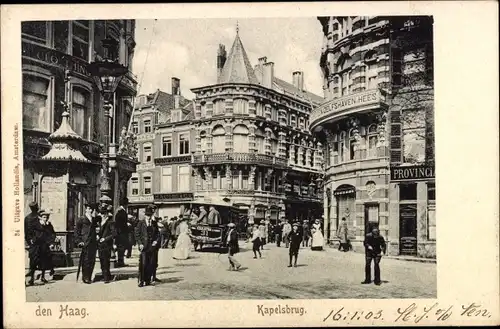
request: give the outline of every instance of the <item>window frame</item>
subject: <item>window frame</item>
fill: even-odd
[[[71,83],[70,91],[71,90],[70,96],[71,98],[70,102],[71,106],[71,119],[72,119],[74,102],[74,95],[75,89],[81,90],[88,95],[86,113],[83,115],[86,115],[85,122],[87,130],[87,136],[80,136],[87,140],[92,140],[93,122],[93,111],[94,101],[93,103],[94,96],[92,88],[90,85],[81,81]],[[74,129],[72,120],[70,120],[72,124],[72,128]]]
[[[142,144],[142,148],[143,152],[142,157],[143,163],[149,163],[153,162],[153,144],[150,142],[146,142]],[[147,153],[146,148],[149,148],[149,150]],[[149,161],[148,158],[148,154],[149,156]]]
[[[163,135],[162,138],[161,142],[162,148],[161,153],[161,157],[169,157],[173,156],[173,143],[172,136],[170,135]],[[166,146],[169,144],[170,144],[170,152],[164,152],[169,150],[167,146],[167,150],[166,151]],[[169,143],[167,143],[168,140]]]
[[[145,173],[142,175],[143,187],[143,195],[150,195],[154,193],[152,193],[153,187],[153,177],[152,173],[148,172],[149,173]],[[148,179],[151,181],[147,182],[146,183],[146,179]],[[150,186],[148,188],[146,184],[150,184]],[[147,189],[149,188],[149,193],[147,193]]]
[[[54,130],[54,112],[55,90],[55,78],[50,71],[29,65],[23,65],[23,70],[22,74],[23,82],[22,89],[23,97],[25,92],[24,85],[24,77],[33,77],[36,79],[43,79],[48,82],[47,87],[47,95],[46,106],[48,109],[47,120],[48,122],[46,131],[45,129],[25,128],[23,119],[23,129],[48,133],[52,133]],[[22,110],[24,114],[24,105],[22,105]]]
[[[130,179],[130,187],[131,195],[135,195],[133,196],[139,195],[140,187],[139,178],[138,174],[137,176],[132,176]],[[136,191],[136,193],[133,192]],[[135,185],[135,189],[134,187]]]
[[[188,133],[179,133],[178,138],[178,146],[179,146],[178,150],[178,154],[181,155],[186,155],[190,154],[190,134]],[[187,148],[186,146],[187,144]]]
[[[144,133],[151,133],[152,131],[152,122],[151,118],[148,118],[143,120]],[[145,131],[147,130],[148,127],[149,129],[149,131]],[[146,122],[149,122],[149,124],[146,124]]]
[[[172,166],[164,166],[166,167],[161,167],[161,191],[164,193],[172,193],[173,191],[173,173]],[[170,177],[169,179],[170,185],[168,186],[166,186],[165,181],[165,177]],[[165,173],[168,169],[169,173]]]
[[[178,169],[177,178],[177,191],[180,192],[187,192],[191,190],[190,185],[190,178],[191,174],[190,165],[180,165],[176,168]],[[182,178],[186,179],[186,186],[182,186],[183,180],[182,182]],[[185,173],[181,173],[181,169],[185,169],[183,168],[187,168],[187,172]]]

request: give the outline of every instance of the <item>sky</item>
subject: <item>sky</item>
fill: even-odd
[[[225,44],[228,55],[235,37],[237,23],[239,27],[239,34],[252,66],[256,65],[258,58],[266,56],[267,60],[275,63],[275,76],[291,83],[293,71],[304,71],[304,88],[311,92],[322,95],[322,79],[319,63],[323,35],[320,23],[315,17],[301,18],[200,19],[174,19],[152,20],[136,20],[136,46],[132,70],[138,77],[139,87],[138,94],[149,94],[159,89],[171,93],[171,77],[178,77],[181,81],[181,94],[189,99],[194,97],[190,89],[216,83],[216,55],[219,44]]]

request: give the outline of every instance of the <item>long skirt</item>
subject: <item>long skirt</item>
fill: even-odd
[[[322,235],[321,231],[317,230],[317,231],[313,233],[312,238],[311,249],[314,250],[322,250],[323,248],[324,242],[323,233]]]
[[[190,235],[183,233],[185,234],[180,234],[177,239],[173,255],[173,259],[184,260],[189,258],[189,254],[191,247],[191,240],[189,236]]]

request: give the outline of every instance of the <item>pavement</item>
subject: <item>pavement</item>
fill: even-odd
[[[125,259],[129,267],[113,269],[112,273],[116,275],[116,280],[106,285],[101,281],[88,285],[76,281],[76,269],[56,269],[56,275],[59,280],[52,280],[44,285],[39,282],[34,286],[26,288],[27,302],[100,301],[159,300],[189,300],[260,299],[330,299],[369,298],[373,299],[396,298],[436,298],[436,264],[431,263],[384,257],[381,262],[382,285],[360,285],[364,278],[364,254],[351,252],[344,253],[328,247],[323,251],[313,251],[308,248],[301,248],[299,255],[298,268],[288,268],[288,250],[283,246],[279,248],[274,245],[266,245],[261,259],[254,259],[250,244],[240,243],[242,250],[236,256],[243,266],[238,272],[228,270],[227,254],[220,254],[211,250],[199,252],[191,252],[189,259],[182,261],[172,259],[173,249],[160,249],[158,275],[162,282],[155,285],[141,288],[137,288],[137,252],[129,259]],[[95,272],[96,279],[100,279],[100,269],[97,261]]]

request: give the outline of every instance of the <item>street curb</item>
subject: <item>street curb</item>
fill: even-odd
[[[437,260],[433,258],[420,258],[408,256],[409,257],[401,256],[395,256],[387,255],[382,257],[386,259],[391,259],[395,260],[412,262],[427,263],[437,264]],[[324,250],[336,253],[337,252],[339,251],[334,247],[325,247]],[[349,251],[349,253],[357,254],[358,255],[363,256],[363,254],[359,252]]]

